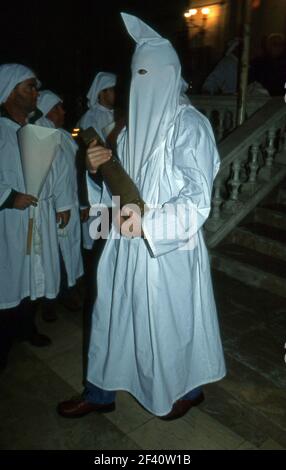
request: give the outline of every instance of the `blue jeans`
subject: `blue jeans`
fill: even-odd
[[[116,391],[108,391],[101,389],[93,384],[87,381],[84,393],[84,399],[91,403],[104,404],[108,404],[114,402],[116,395]],[[188,400],[192,400],[196,398],[200,395],[202,391],[202,387],[197,387],[186,394],[180,399]]]

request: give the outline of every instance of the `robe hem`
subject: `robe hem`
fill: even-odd
[[[217,377],[210,380],[208,378],[207,382],[203,381],[204,382],[199,382],[194,386],[190,387],[186,390],[175,397],[173,402],[167,410],[158,412],[152,409],[144,403],[145,402],[141,399],[134,393],[126,387],[120,387],[122,386],[114,387],[103,387],[99,384],[91,380],[88,376],[88,381],[94,385],[104,390],[109,391],[124,391],[130,394],[149,412],[154,415],[159,417],[164,416],[170,412],[174,403],[195,388],[210,384],[218,381],[223,379],[226,375],[226,371],[221,375],[217,376]]]

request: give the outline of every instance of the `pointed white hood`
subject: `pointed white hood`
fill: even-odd
[[[134,39],[137,45],[133,55],[131,67],[132,73],[129,106],[129,118],[127,134],[127,171],[135,181],[141,169],[166,137],[168,130],[173,123],[178,109],[179,97],[181,85],[181,67],[177,54],[168,40],[163,38],[146,24],[136,17],[125,13],[120,13],[130,36]]]

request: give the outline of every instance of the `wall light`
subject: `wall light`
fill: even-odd
[[[188,12],[184,13],[184,16],[187,18],[189,18],[196,15],[198,11],[197,9],[189,9]]]
[[[204,9],[203,7],[201,11],[202,13],[202,14],[207,16],[207,14],[208,16],[210,12],[210,8],[206,7],[204,7]]]

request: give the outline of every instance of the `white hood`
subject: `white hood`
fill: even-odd
[[[38,97],[37,104],[38,109],[42,112],[45,117],[53,107],[59,103],[63,102],[61,98],[50,90],[44,90],[42,91],[41,91]]]
[[[100,92],[101,91],[108,88],[114,87],[116,84],[116,75],[106,72],[99,72],[95,77],[93,82],[87,94],[88,102],[88,107],[91,108],[95,106],[98,102],[98,96]]]
[[[127,134],[127,149],[128,153],[127,164],[127,171],[135,181],[141,169],[166,137],[168,130],[173,123],[177,113],[181,86],[181,67],[177,54],[168,40],[163,38],[151,28],[135,16],[121,13],[124,22],[129,33],[137,44],[132,60],[131,68],[132,72],[129,106],[129,118]],[[144,74],[139,74],[142,69],[148,72]]]
[[[18,84],[28,79],[35,78],[37,81],[37,85],[39,88],[41,84],[33,71],[27,67],[21,64],[13,63],[7,63],[9,64],[4,64],[0,66],[0,104],[5,103],[11,93]]]

